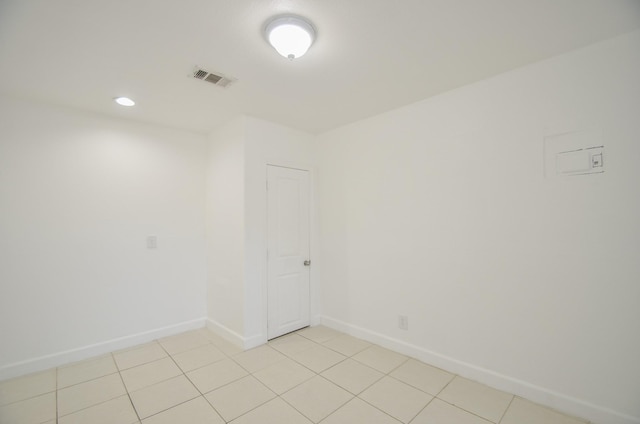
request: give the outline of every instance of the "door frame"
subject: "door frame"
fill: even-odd
[[[318,280],[318,259],[316,241],[317,230],[315,206],[315,171],[314,167],[308,164],[277,160],[271,160],[264,163],[263,168],[264,187],[263,196],[264,207],[262,208],[263,230],[263,242],[261,247],[262,253],[260,260],[260,265],[262,305],[261,317],[262,323],[262,329],[261,340],[257,345],[266,343],[268,340],[268,267],[267,261],[268,235],[268,203],[267,182],[268,166],[272,166],[307,171],[309,174],[309,221],[310,225],[309,232],[309,242],[310,259],[312,263],[309,276],[309,297],[310,325],[316,325],[320,323],[319,304],[319,292],[317,284]]]
[[[307,184],[306,191],[307,197],[306,201],[307,217],[307,253],[303,256],[302,260],[311,260],[311,172],[307,169],[294,168],[287,166],[271,165],[267,165],[267,208],[266,212],[267,218],[266,224],[267,236],[265,240],[267,251],[265,254],[267,264],[265,269],[266,273],[266,290],[267,302],[266,306],[267,326],[267,339],[269,339],[269,313],[270,309],[269,296],[269,290],[271,287],[269,284],[269,266],[268,249],[270,245],[269,234],[269,213],[270,209],[269,204],[269,192],[276,188],[268,186],[269,180],[269,170],[274,171],[274,168],[302,173],[306,173],[306,180]],[[299,328],[303,328],[311,324],[311,273],[312,266],[307,268],[308,276],[307,274],[308,294],[306,300],[307,305],[308,324]],[[280,336],[270,338],[276,338],[285,334],[281,334]],[[270,332],[273,333],[273,328]]]

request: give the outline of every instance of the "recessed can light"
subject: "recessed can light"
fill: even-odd
[[[114,98],[114,101],[120,105],[125,106],[134,106],[135,104],[135,102],[131,99],[127,97],[118,97]]]

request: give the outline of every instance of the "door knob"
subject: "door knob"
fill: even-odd
[[[304,266],[310,266],[311,263],[310,260],[305,260],[304,262]]]

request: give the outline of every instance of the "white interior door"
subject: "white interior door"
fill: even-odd
[[[267,184],[268,196],[268,250],[267,254],[268,280],[267,284],[268,296],[268,340],[309,325],[310,284],[309,209],[309,171],[273,166],[268,166]]]

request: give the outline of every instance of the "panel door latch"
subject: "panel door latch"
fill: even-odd
[[[310,266],[311,262],[310,260],[305,260],[304,262],[304,266]]]

